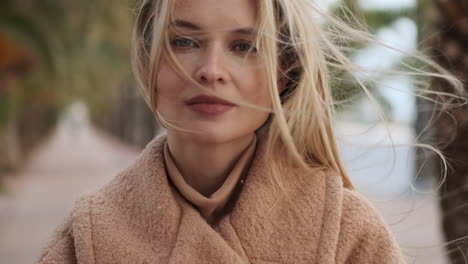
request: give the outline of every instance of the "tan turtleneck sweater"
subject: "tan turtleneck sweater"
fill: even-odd
[[[201,215],[209,222],[213,222],[217,217],[215,216],[222,214],[224,207],[234,192],[238,184],[243,184],[243,180],[249,168],[249,164],[255,151],[256,143],[256,137],[255,137],[244,151],[221,187],[209,197],[203,195],[187,183],[176,166],[171,154],[167,143],[165,144],[164,151],[164,159],[168,176],[170,180],[182,196],[199,210]]]

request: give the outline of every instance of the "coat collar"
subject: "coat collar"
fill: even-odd
[[[285,201],[278,200],[278,194],[274,193],[268,169],[269,164],[263,159],[266,150],[263,138],[259,138],[256,152],[242,190],[230,213],[215,227],[210,226],[192,205],[186,202],[171,185],[166,174],[163,152],[167,137],[163,134],[151,142],[140,156],[134,166],[128,169],[132,176],[127,185],[129,195],[133,196],[135,209],[131,210],[139,213],[142,221],[146,221],[146,233],[159,238],[154,246],[160,251],[166,250],[171,263],[210,263],[217,259],[216,263],[245,263],[245,259],[287,263],[294,259],[317,263],[325,263],[318,260],[336,253],[336,249],[329,245],[337,245],[341,213],[342,187],[341,179],[337,174],[324,170],[319,170],[315,173],[306,173],[297,169],[288,169],[288,175],[284,175],[289,183],[292,204],[288,205]]]

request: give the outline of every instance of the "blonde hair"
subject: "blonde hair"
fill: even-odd
[[[352,76],[371,100],[375,101],[365,84],[358,78],[357,73],[366,71],[352,62],[346,55],[349,50],[349,43],[357,41],[379,43],[376,39],[364,29],[363,25],[349,11],[347,23],[321,10],[311,0],[258,0],[258,27],[257,48],[266,68],[273,109],[266,109],[243,102],[238,103],[271,113],[269,120],[262,128],[266,131],[267,159],[278,159],[272,154],[281,151],[283,161],[311,172],[320,169],[330,169],[341,175],[344,187],[350,189],[354,188],[340,157],[333,128],[335,103],[331,91],[333,70],[347,71]],[[156,88],[157,70],[163,57],[167,60],[175,71],[207,92],[222,96],[200,85],[187,74],[178,62],[169,45],[168,31],[175,0],[144,0],[134,31],[133,46],[133,58],[134,71],[146,101],[163,125],[177,127],[159,114],[156,105],[157,97]],[[461,83],[438,65],[420,54],[413,57],[431,67],[431,72],[408,67],[405,71],[397,72],[417,76],[429,76],[442,78],[461,91]],[[286,194],[285,183],[280,163],[271,162],[272,180]],[[278,82],[281,78],[287,81],[286,89],[280,94],[278,90]]]

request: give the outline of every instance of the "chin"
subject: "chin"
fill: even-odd
[[[238,120],[235,122],[225,122],[221,121],[215,122],[209,121],[211,122],[201,121],[203,122],[185,120],[180,123],[185,123],[186,127],[182,128],[193,132],[183,131],[177,131],[176,129],[169,131],[178,138],[182,139],[183,141],[204,144],[221,144],[244,139],[253,135],[255,132],[265,121],[264,119],[259,119],[258,122],[242,122],[246,120]]]
[[[228,142],[236,139],[237,138],[242,137],[240,136],[232,135],[228,133],[225,132],[227,131],[209,131],[211,132],[199,133],[189,135],[191,141],[200,143],[209,144],[220,144]]]
[[[242,136],[237,136],[227,129],[221,127],[217,128],[205,128],[207,127],[201,128],[200,127],[194,128],[189,128],[183,128],[194,132],[181,131],[176,129],[172,130],[168,130],[167,132],[184,141],[188,142],[208,144],[219,144],[231,141]]]

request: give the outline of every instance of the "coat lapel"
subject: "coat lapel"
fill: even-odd
[[[182,213],[179,205],[175,198],[165,175],[162,153],[165,137],[159,137],[150,143],[131,166],[119,174],[105,187],[91,197],[90,218],[93,227],[92,232],[96,263],[167,263],[177,238]]]
[[[247,263],[243,257],[242,252],[236,251],[236,247],[229,244],[234,238],[227,228],[223,228],[222,232],[218,229],[222,224],[219,224],[217,230],[213,229],[193,206],[182,197],[170,182],[167,176],[164,163],[163,150],[166,140],[166,136],[161,136],[149,145],[148,150],[142,155],[146,161],[139,165],[139,173],[141,176],[138,186],[134,189],[141,190],[140,196],[143,202],[138,204],[142,213],[154,217],[149,219],[152,223],[157,223],[157,229],[147,231],[153,232],[152,237],[158,237],[164,233],[170,245],[168,261],[163,263],[179,264],[186,263],[217,263],[236,264]],[[227,238],[222,236],[223,231],[227,236]],[[164,200],[162,201],[155,201],[156,198]],[[160,205],[155,207],[156,204]]]
[[[328,263],[318,261],[320,257],[325,249],[330,253],[334,254],[333,247],[338,237],[341,207],[341,179],[337,175],[325,170],[319,170],[315,173],[307,173],[297,169],[288,169],[288,174],[284,176],[291,195],[292,206],[288,206],[287,202],[278,200],[279,195],[274,192],[268,172],[268,164],[263,158],[266,147],[260,143],[251,168],[247,177],[244,188],[231,215],[232,224],[240,239],[250,260],[260,263]],[[327,248],[322,244],[327,242]],[[327,255],[328,259],[333,255]]]
[[[174,246],[169,263],[173,264],[198,263],[210,263],[243,264],[247,262],[242,258],[223,237],[206,222],[195,209],[188,204],[181,201],[183,204],[183,216],[180,225],[177,240]]]

